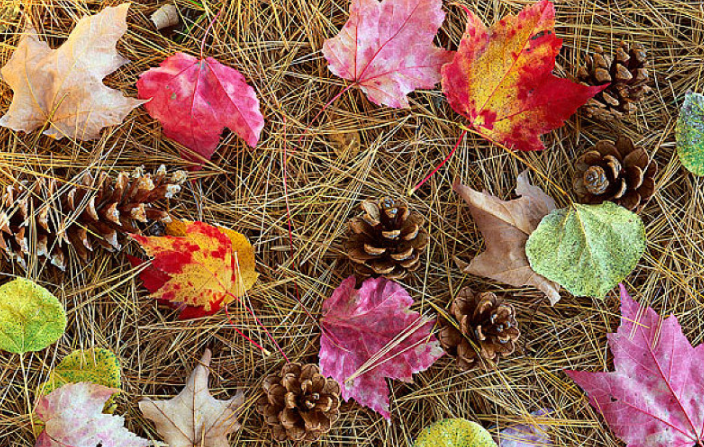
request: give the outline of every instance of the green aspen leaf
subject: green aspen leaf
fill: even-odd
[[[559,284],[576,296],[586,296],[602,298],[634,269],[645,251],[646,243],[643,221],[635,214],[611,202],[605,202],[599,205],[586,205],[574,204],[569,207],[556,210],[544,217],[538,227],[530,236],[526,244],[526,254],[532,268],[539,274]]]
[[[704,176],[704,95],[693,93],[687,93],[677,123],[676,130],[677,150],[680,161],[685,168],[692,173],[698,176]]]
[[[424,429],[414,443],[414,447],[498,447],[493,440],[491,434],[480,425],[465,419],[457,418],[442,420]]]
[[[112,351],[101,348],[84,350],[76,350],[63,359],[51,372],[48,379],[41,388],[40,395],[45,395],[66,384],[70,383],[89,382],[118,390],[121,386],[120,363]]]
[[[19,278],[0,286],[0,350],[21,354],[32,351],[42,350],[58,340],[64,333],[66,325],[66,314],[59,300],[46,289],[27,279]]]

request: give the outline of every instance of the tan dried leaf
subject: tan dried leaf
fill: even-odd
[[[46,135],[59,139],[67,137],[83,140],[98,139],[102,127],[120,124],[131,110],[145,101],[124,97],[120,91],[109,88],[103,84],[102,79],[129,61],[116,52],[116,43],[127,31],[126,17],[129,3],[118,6],[106,8],[99,14],[81,19],[66,41],[58,49],[51,49],[46,42],[40,40],[36,30],[29,25],[20,41],[17,49],[9,61],[0,72],[2,79],[11,86],[14,92],[13,100],[8,111],[0,120],[0,125],[19,131],[29,132],[46,125]]]
[[[513,200],[505,201],[484,192],[480,192],[458,183],[453,184],[453,189],[470,205],[470,212],[485,239],[486,250],[477,256],[468,264],[456,258],[457,265],[466,273],[490,278],[516,287],[527,286],[534,286],[546,294],[552,305],[560,300],[559,285],[535,273],[530,266],[525,251],[525,246],[529,236],[537,227],[543,217],[556,208],[554,200],[546,194],[540,188],[530,184],[525,171],[517,177],[516,194],[522,197]]]
[[[236,419],[239,409],[244,403],[244,396],[241,391],[229,400],[218,400],[211,396],[208,387],[209,366],[211,359],[211,351],[207,348],[199,364],[191,373],[183,390],[174,398],[167,400],[156,401],[146,398],[139,402],[139,407],[145,417],[153,421],[159,434],[170,447],[230,447],[227,435],[239,429],[240,425]]]

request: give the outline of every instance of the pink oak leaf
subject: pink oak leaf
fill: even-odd
[[[630,447],[691,447],[704,444],[704,405],[701,400],[704,389],[704,344],[693,347],[684,335],[676,317],[672,316],[663,320],[652,308],[639,306],[628,294],[621,283],[621,323],[616,333],[608,334],[609,346],[614,357],[614,371],[593,373],[580,371],[565,371],[575,382],[588,393],[591,405],[601,412],[614,433]]]
[[[417,88],[433,88],[440,80],[440,67],[452,59],[452,53],[435,46],[433,40],[444,19],[442,0],[352,0],[349,19],[337,36],[324,42],[323,53],[333,74],[357,84],[371,101],[378,105],[382,104],[395,108],[410,107],[406,95]]]
[[[153,68],[142,74],[137,83],[139,99],[152,99],[144,105],[150,115],[162,124],[165,135],[209,160],[217,147],[223,130],[227,127],[244,139],[246,143],[252,147],[257,145],[264,124],[255,90],[247,84],[243,75],[235,69],[225,66],[213,58],[200,59],[183,53],[177,53],[162,62],[158,68]],[[183,153],[184,158],[191,160],[199,160],[191,154]]]
[[[104,447],[145,447],[151,445],[149,441],[129,432],[124,426],[124,417],[102,413],[105,404],[110,397],[119,390],[87,382],[81,382],[62,386],[39,400],[36,409],[36,415],[45,425],[44,431],[38,437],[35,447],[94,447],[100,445]]]
[[[413,300],[402,286],[384,278],[373,278],[365,280],[359,290],[355,289],[356,278],[352,276],[343,281],[323,306],[323,315],[320,321],[323,331],[321,338],[320,365],[322,374],[334,378],[341,386],[341,393],[345,400],[353,398],[360,404],[378,412],[386,418],[390,418],[389,405],[389,390],[384,378],[391,378],[411,382],[413,374],[427,369],[444,354],[435,336],[431,334],[435,322],[422,317],[419,313],[410,310]]]

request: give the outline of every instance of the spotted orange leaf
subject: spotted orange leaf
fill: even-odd
[[[467,118],[472,128],[488,139],[516,150],[528,151],[545,149],[539,136],[561,126],[567,118],[589,99],[607,86],[588,87],[557,77],[551,73],[563,41],[554,34],[555,12],[553,4],[549,0],[544,0],[527,7],[517,16],[509,15],[488,29],[475,14],[465,8],[468,18],[466,30],[454,59],[442,67],[442,79],[443,91],[453,109]]]
[[[258,275],[255,271],[255,261],[253,247],[244,236],[232,230],[213,226],[200,222],[184,222],[171,223],[167,229],[167,236],[156,237],[132,236],[152,259],[151,264],[140,275],[146,288],[151,292],[151,296],[181,310],[179,317],[183,319],[213,314],[243,294],[252,287]],[[132,257],[131,262],[136,265],[141,264],[141,260]]]

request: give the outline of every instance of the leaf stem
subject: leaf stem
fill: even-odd
[[[416,191],[432,177],[438,170],[442,168],[447,161],[453,156],[460,144],[466,135],[469,129],[465,129],[460,136],[452,150],[439,165],[438,165],[421,181],[408,191],[408,196],[412,195]]]
[[[203,60],[204,58],[204,49],[206,40],[212,28],[222,12],[223,12],[225,6],[224,4],[215,16],[211,21],[206,29],[205,33],[202,40],[200,48],[200,59]]]

